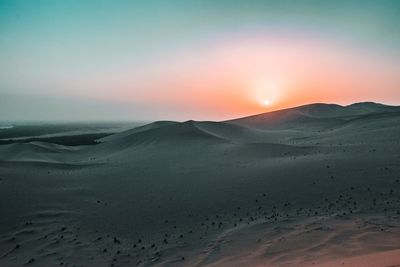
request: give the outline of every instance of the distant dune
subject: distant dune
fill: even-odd
[[[176,122],[170,121],[155,122],[101,138],[97,145],[71,147],[42,142],[19,143],[0,146],[0,266],[193,266],[398,266],[400,262],[400,107],[366,102],[345,106],[330,104],[313,104],[221,122],[199,121]]]
[[[131,135],[136,133],[143,132],[148,130],[155,129],[161,127],[176,124],[179,122],[169,121],[157,121],[152,123],[151,123],[128,130],[121,133],[114,134],[114,135],[99,139],[99,141],[103,142],[108,141],[117,140]]]
[[[389,106],[371,102],[365,102],[363,103],[358,103],[346,106],[342,106],[334,104],[324,104],[320,103],[307,105],[271,112],[228,121],[227,122],[240,125],[263,129],[268,128],[279,128],[310,127],[324,127],[328,125],[334,125],[355,118],[371,114],[391,112],[400,112],[400,106]]]

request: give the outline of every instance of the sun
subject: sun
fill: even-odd
[[[265,109],[270,109],[271,107],[276,105],[282,90],[282,82],[279,80],[266,78],[254,79],[249,86],[252,90],[254,97],[253,99],[257,102],[257,104]]]
[[[262,102],[263,105],[265,106],[269,106],[271,103],[271,101],[267,99],[264,99]]]

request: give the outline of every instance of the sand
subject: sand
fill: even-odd
[[[40,142],[4,145],[0,147],[0,266],[20,266],[24,264],[35,266],[242,266],[393,266],[400,265],[400,108],[371,103],[363,103],[345,107],[334,105],[316,104],[224,122],[160,122],[108,136],[97,145],[72,147]]]

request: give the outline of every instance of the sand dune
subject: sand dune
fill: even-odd
[[[400,264],[400,258],[397,253],[400,248],[400,163],[400,117],[399,108],[372,103],[361,103],[344,107],[337,105],[315,104],[223,122],[157,122],[103,138],[99,145],[72,147],[43,143],[0,145],[0,266],[20,266],[24,264],[35,266],[290,266],[336,266],[344,262],[348,266],[363,266],[366,261],[372,266],[382,266],[382,259],[390,259],[390,265]]]
[[[364,115],[391,112],[400,112],[400,107],[394,106],[390,106],[369,102],[358,103],[347,106],[342,106],[334,104],[313,104],[266,113],[227,121],[227,122],[239,125],[262,129],[295,128],[309,130],[314,127],[321,128],[329,126],[333,126],[354,118]]]
[[[137,133],[142,132],[161,127],[177,124],[177,122],[171,121],[157,121],[152,123],[151,123],[131,129],[109,136],[99,139],[99,141],[104,142],[112,141],[113,140],[117,140],[131,135]]]
[[[80,148],[71,147],[48,143],[40,142],[33,142],[29,143],[17,143],[6,145],[0,146],[0,160],[5,161],[63,161],[66,155],[76,151],[80,150]]]

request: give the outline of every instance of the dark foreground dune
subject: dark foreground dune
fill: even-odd
[[[73,147],[41,142],[0,145],[0,266],[174,266],[400,266],[400,108],[370,103],[361,103],[345,107],[336,105],[316,104],[224,122],[159,122],[105,137],[98,145]]]

